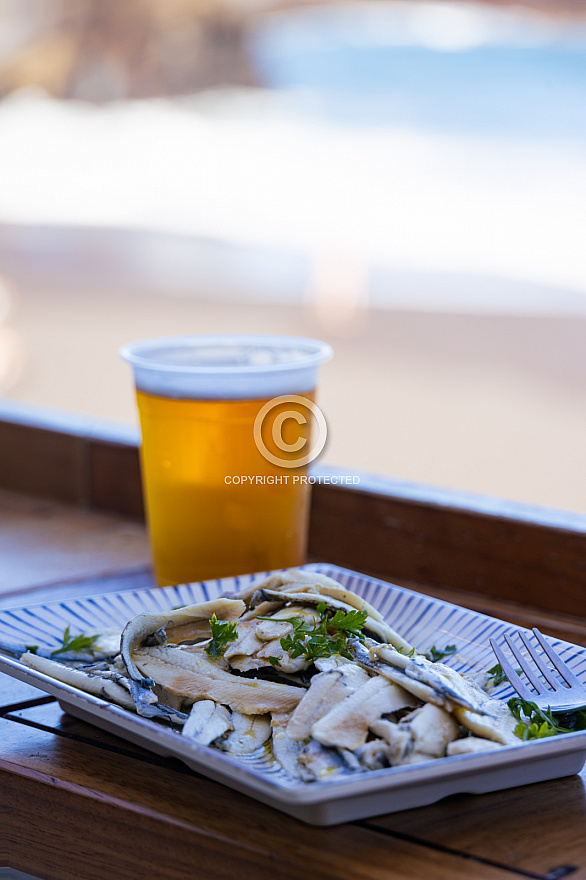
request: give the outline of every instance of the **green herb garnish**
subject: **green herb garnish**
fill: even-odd
[[[396,647],[395,650],[399,653],[408,657],[409,658],[413,657],[415,654],[416,649],[413,646],[408,652],[407,650],[400,647]]]
[[[62,653],[69,652],[78,652],[92,648],[98,638],[98,634],[91,636],[86,636],[82,634],[75,636],[71,636],[70,628],[68,625],[64,632],[61,646],[57,649],[51,652],[51,656],[55,656]]]
[[[25,645],[25,650],[30,653],[35,654],[37,653],[39,645]]]
[[[555,735],[558,731],[552,728],[548,722],[544,721],[540,726],[535,722],[528,726],[525,723],[521,722],[515,727],[515,735],[524,740],[538,739]]]
[[[533,702],[525,700],[519,697],[513,697],[507,703],[511,712],[518,722],[514,732],[516,736],[525,741],[574,731],[586,729],[586,712],[582,711],[565,713],[553,713],[550,707],[546,710],[542,710]]]
[[[508,680],[507,676],[506,676],[500,663],[497,662],[492,668],[487,671],[487,675],[491,677],[487,680],[486,685],[490,687],[495,687]]]
[[[367,617],[367,612],[354,610],[347,613],[340,609],[335,612],[332,617],[328,619],[328,606],[324,603],[319,603],[316,608],[319,615],[319,619],[310,623],[302,617],[279,618],[291,624],[293,628],[292,633],[280,639],[281,646],[293,659],[302,656],[307,660],[312,662],[321,657],[328,657],[336,654],[340,654],[348,659],[353,659],[347,648],[347,638],[352,636],[364,641],[362,630]]]
[[[536,739],[554,735],[565,730],[558,725],[550,709],[542,710],[533,702],[517,697],[510,699],[507,704],[514,717],[519,722],[515,728],[514,732],[516,736],[523,740]]]
[[[224,621],[218,621],[215,612],[209,621],[212,633],[212,639],[206,647],[205,652],[214,659],[218,659],[222,657],[227,647],[228,643],[238,638],[237,626],[235,623],[231,623]]]
[[[429,651],[430,657],[431,662],[437,662],[448,656],[455,654],[458,650],[456,645],[447,645],[443,650],[437,648],[434,644]]]
[[[270,663],[273,667],[277,667],[279,664],[279,658],[274,656],[269,656],[268,659]]]
[[[493,678],[487,679],[486,684],[487,687],[495,687],[508,680],[508,678],[499,662],[497,664],[487,671],[487,674]],[[517,668],[516,673],[521,674],[522,670]]]
[[[333,616],[328,622],[328,627],[339,631],[357,637],[362,640],[364,639],[362,632],[367,616],[367,611],[360,611],[354,610],[346,613],[342,610],[337,610]],[[327,606],[323,603],[317,606],[319,612],[325,615],[327,611]]]

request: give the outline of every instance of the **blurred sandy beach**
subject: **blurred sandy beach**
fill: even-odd
[[[195,4],[178,4],[194,19],[156,17],[169,3],[148,5],[149,35],[139,53],[147,67],[135,68],[117,4],[94,3],[79,33],[64,21],[67,52],[59,51],[60,88],[45,74],[30,76],[29,58],[47,59],[41,44],[5,70],[0,115],[0,394],[14,399],[136,424],[131,375],[116,353],[121,344],[141,338],[184,333],[239,332],[298,334],[326,339],[335,348],[335,359],[323,369],[319,398],[330,427],[326,462],[530,503],[586,511],[586,260],[583,234],[586,227],[586,25],[583,16],[545,15],[543,10],[464,3],[393,3],[330,4],[255,15],[203,39]],[[92,53],[85,51],[97,23],[101,29]],[[176,62],[188,76],[179,84]]]
[[[339,324],[314,301],[281,304],[238,301],[228,290],[213,289],[190,297],[184,290],[158,290],[107,277],[96,283],[96,273],[74,278],[39,270],[22,259],[13,262],[6,250],[0,252],[12,299],[3,326],[13,347],[12,376],[7,376],[7,397],[136,424],[131,373],[116,353],[124,342],[160,335],[217,332],[287,333],[327,339],[335,349],[335,359],[323,368],[319,400],[330,426],[323,462],[532,503],[578,510],[586,508],[586,469],[583,465],[586,433],[586,315],[458,313],[358,307]]]

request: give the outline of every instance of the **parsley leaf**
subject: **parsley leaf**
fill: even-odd
[[[535,703],[519,697],[509,699],[507,704],[513,716],[519,722],[515,728],[514,732],[516,736],[525,741],[554,735],[565,730],[558,725],[549,708],[542,711]]]
[[[507,676],[504,672],[500,663],[496,664],[486,672],[491,678],[487,679],[485,687],[495,687],[508,680]],[[522,670],[517,668],[516,673],[521,674]]]
[[[205,651],[212,659],[217,659],[223,656],[229,642],[236,640],[238,638],[237,625],[226,621],[218,621],[215,612],[209,621],[212,633],[212,639],[205,649]]]
[[[448,656],[455,654],[458,650],[456,645],[447,645],[443,650],[437,648],[434,644],[429,651],[430,657],[431,662],[437,662]]]
[[[26,651],[33,654],[36,654],[38,650],[39,645],[25,645]]]
[[[579,730],[586,729],[586,712],[582,711],[554,714],[549,706],[547,710],[542,710],[533,702],[525,700],[519,697],[514,697],[509,700],[507,705],[515,718],[519,722],[515,728],[514,732],[516,736],[525,741]]]
[[[354,610],[345,613],[341,608],[328,619],[328,607],[325,602],[315,606],[319,616],[318,620],[310,622],[301,617],[294,617],[286,619],[292,626],[293,632],[280,639],[281,646],[293,659],[302,656],[307,660],[313,662],[319,658],[339,654],[351,660],[351,656],[347,648],[347,637],[352,636],[364,640],[362,629],[367,617],[367,612]]]
[[[557,731],[551,727],[546,720],[540,725],[534,721],[530,726],[520,721],[515,728],[514,732],[516,736],[525,741],[556,735]]]
[[[360,638],[362,634],[362,629],[366,620],[367,612],[355,610],[346,613],[342,610],[337,610],[328,622],[329,627]],[[321,614],[325,613],[326,606],[325,605]],[[322,608],[321,604],[318,609]]]
[[[495,687],[508,680],[508,679],[503,670],[501,664],[497,662],[492,668],[487,671],[488,676],[491,678],[487,679],[486,685],[490,687]]]
[[[67,625],[62,638],[62,645],[57,649],[51,652],[51,656],[55,656],[62,653],[69,652],[77,652],[92,648],[95,642],[98,638],[98,634],[91,636],[86,636],[82,634],[75,636],[71,636],[70,627]]]
[[[270,663],[273,667],[277,667],[279,664],[279,658],[274,656],[269,656],[268,659]]]

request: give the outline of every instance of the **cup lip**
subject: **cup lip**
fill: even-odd
[[[120,357],[135,368],[160,372],[195,375],[230,374],[262,374],[306,369],[330,360],[333,356],[333,349],[328,343],[308,337],[264,334],[198,334],[161,337],[140,340],[123,345],[119,350]],[[204,348],[210,345],[226,346],[235,344],[273,346],[281,348],[298,346],[307,349],[307,356],[294,360],[268,364],[228,364],[224,365],[210,364],[170,364],[160,363],[147,355],[163,345],[167,346],[174,343]]]

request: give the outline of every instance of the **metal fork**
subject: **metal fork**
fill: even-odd
[[[519,666],[535,689],[534,693],[526,686],[493,638],[489,640],[496,657],[513,688],[521,698],[533,702],[542,710],[550,709],[555,712],[567,712],[586,707],[586,685],[581,683],[566,664],[551,646],[538,629],[534,628],[532,631],[543,651],[565,684],[562,683],[545,662],[545,657],[532,646],[524,632],[517,631],[530,657],[540,673],[538,675],[507,633],[504,639]],[[551,689],[547,687],[542,678],[550,685]]]

